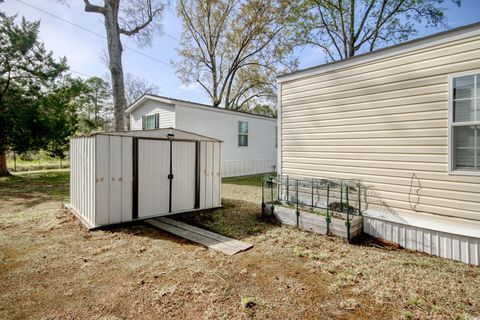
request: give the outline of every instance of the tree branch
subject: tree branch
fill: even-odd
[[[198,78],[197,81],[207,92],[211,98],[212,99],[214,98],[212,94],[206,85],[204,85]]]
[[[94,5],[89,2],[89,0],[84,0],[85,6],[85,11],[88,12],[92,12],[96,13],[105,14],[106,10],[104,6],[102,7],[103,6]]]
[[[375,29],[375,33],[370,46],[370,51],[374,51],[374,45],[378,37],[380,28],[396,13],[398,12],[405,1],[406,0],[401,0],[393,10],[383,19],[382,19],[385,7],[386,7],[386,2],[389,0],[385,0],[382,4],[382,10],[380,15],[379,16],[379,20],[377,20],[377,26]]]
[[[371,2],[369,4],[362,20],[354,37],[354,41],[355,43],[358,39],[362,31],[370,13],[370,12],[374,6],[376,0],[371,0]]]
[[[325,17],[324,17],[322,8],[319,4],[318,7],[318,8],[323,25],[327,32],[327,33],[336,49],[340,57],[341,59],[342,57],[342,53],[330,29],[330,27],[326,22]]]
[[[136,34],[149,25],[153,20],[157,14],[163,10],[164,6],[162,6],[153,11],[151,7],[148,8],[148,15],[147,20],[143,23],[129,30],[128,30],[121,28],[119,29],[120,33],[128,36],[132,36]],[[151,2],[149,5],[151,6]]]

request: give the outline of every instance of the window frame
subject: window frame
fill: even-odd
[[[240,120],[239,120],[237,124],[237,138],[238,142],[237,143],[238,147],[248,147],[249,145],[249,126],[248,121]],[[247,129],[246,133],[241,133],[240,130],[241,126],[240,124],[241,122],[245,122],[247,127]],[[246,145],[240,145],[240,136],[246,136]]]
[[[480,118],[473,121],[467,121],[456,123],[454,121],[454,110],[453,83],[455,78],[474,75],[480,75],[480,69],[477,69],[448,75],[448,156],[448,171],[449,175],[476,176],[480,176],[480,170],[465,169],[459,170],[455,168],[455,144],[453,130],[454,127],[469,126],[473,125],[480,126]],[[477,94],[477,85],[480,89],[480,83],[478,79],[479,77],[475,77],[474,84],[474,101],[476,109],[474,111],[475,117],[479,106],[476,104],[480,101],[480,97]],[[477,150],[474,151],[476,155]]]
[[[145,122],[145,128],[146,130],[150,130],[155,129],[155,114],[148,114],[150,115],[146,115]],[[151,128],[148,127],[148,122],[149,117],[153,118],[153,127]]]

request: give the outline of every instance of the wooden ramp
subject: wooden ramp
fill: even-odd
[[[229,255],[233,255],[239,252],[247,250],[253,247],[253,244],[246,243],[221,235],[181,222],[162,217],[160,218],[145,220],[146,223],[181,237],[203,245],[211,249],[217,250]]]

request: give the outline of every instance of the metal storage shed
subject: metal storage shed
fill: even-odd
[[[220,167],[221,141],[211,138],[175,129],[170,128],[154,130],[96,133],[89,136],[75,137],[71,138],[70,151],[70,208],[88,228],[92,228],[184,212],[213,208],[221,206],[221,187]]]

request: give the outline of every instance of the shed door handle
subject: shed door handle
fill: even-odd
[[[173,174],[169,174],[168,177],[169,180],[172,180],[173,178]]]

